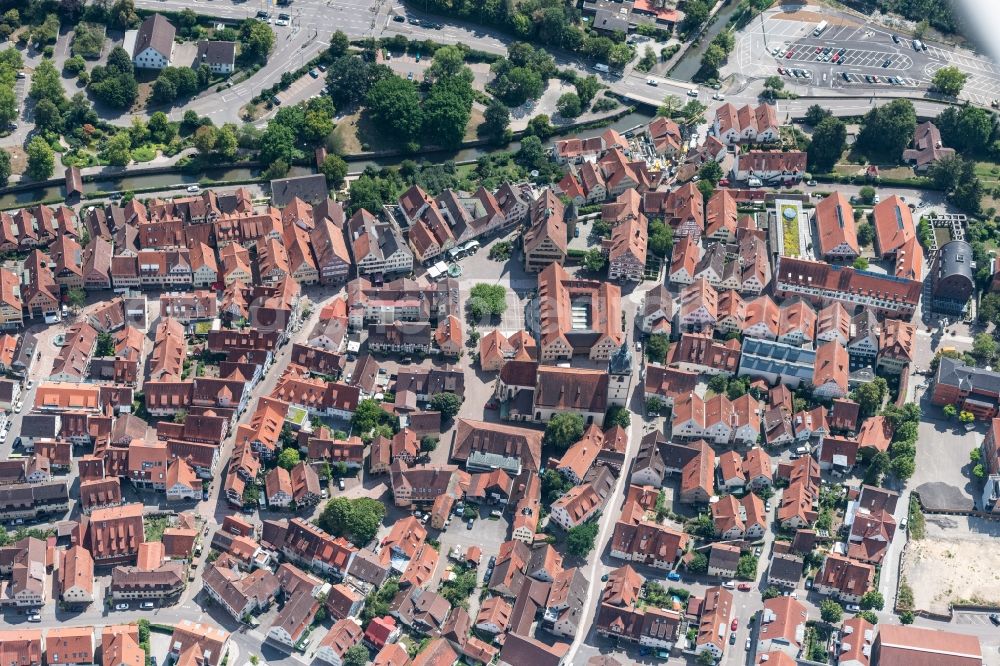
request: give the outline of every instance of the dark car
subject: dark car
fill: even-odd
[[[21,437],[16,437],[14,440],[13,444],[13,448],[20,448],[21,446]]]
[[[899,44],[900,42],[898,35],[894,34],[892,36],[893,43]]]
[[[408,22],[413,25],[420,25],[420,20],[412,17],[408,19]]]
[[[467,522],[467,528],[468,530],[472,530],[474,526],[474,520],[473,518],[469,518]]]
[[[1000,626],[1000,616],[996,613],[991,613],[989,616],[990,621],[996,626]]]
[[[889,59],[885,59],[887,60],[883,61],[882,66],[883,68],[887,68],[890,66],[891,62],[891,60]]]
[[[269,14],[267,11],[263,10],[259,10],[256,14],[256,18],[261,19],[265,19],[269,18]]]
[[[393,21],[398,22],[405,22],[406,18],[400,15],[397,15],[393,17]]]

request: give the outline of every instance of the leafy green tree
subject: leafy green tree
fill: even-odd
[[[529,100],[538,99],[544,91],[544,82],[539,72],[526,67],[513,67],[499,75],[494,80],[492,86],[497,97],[512,107],[520,106]]]
[[[756,579],[758,564],[758,558],[751,554],[744,554],[739,557],[736,576],[742,580],[746,580],[751,581]]]
[[[810,126],[815,127],[824,119],[832,116],[831,112],[824,107],[818,104],[809,105],[805,115],[805,120]]]
[[[719,163],[713,160],[710,160],[703,165],[699,170],[699,178],[703,181],[711,182],[714,187],[724,175],[722,168]]]
[[[830,116],[820,121],[814,128],[813,136],[808,149],[808,158],[810,169],[814,171],[827,172],[831,171],[846,147],[846,125],[840,119]]]
[[[647,247],[650,252],[662,258],[669,256],[673,246],[674,241],[672,228],[661,219],[655,219],[650,222],[649,229]]]
[[[295,448],[284,448],[278,456],[278,466],[290,471],[291,469],[300,462],[300,456],[298,450]]]
[[[4,85],[0,87],[0,124],[6,125],[14,121],[18,116],[18,104],[13,85]]]
[[[582,111],[582,105],[579,96],[573,92],[568,92],[559,97],[557,101],[557,109],[560,115],[564,118],[576,118]]]
[[[878,616],[873,611],[869,610],[862,610],[856,614],[856,617],[860,617],[864,619],[872,625],[876,625],[878,622]]]
[[[859,604],[863,610],[869,610],[873,609],[878,610],[883,610],[884,606],[884,599],[882,593],[875,589],[872,589],[865,593],[862,597]]]
[[[453,393],[445,392],[435,394],[431,397],[430,404],[432,409],[441,412],[443,419],[452,419],[459,413],[463,400],[461,397]]]
[[[1000,347],[993,335],[984,332],[975,336],[970,354],[981,364],[992,364],[1000,354]]]
[[[34,116],[36,128],[42,132],[50,132],[57,135],[62,133],[63,127],[63,119],[59,109],[50,99],[43,99],[36,104],[34,112]]]
[[[916,113],[909,99],[896,99],[889,103],[874,107],[864,116],[861,131],[858,136],[857,143],[859,149],[875,157],[897,160],[903,151],[912,141],[916,126]]]
[[[562,412],[554,415],[547,424],[544,437],[545,444],[558,450],[564,450],[582,438],[584,431],[584,420],[581,414],[574,412]]]
[[[0,187],[7,185],[11,172],[11,162],[10,153],[5,149],[0,148]]]
[[[864,478],[864,483],[875,486],[880,485],[883,475],[888,471],[890,464],[889,454],[883,451],[878,451],[872,457]]]
[[[423,132],[427,141],[434,145],[444,147],[456,147],[461,143],[471,116],[472,105],[475,95],[469,80],[457,76],[453,76],[436,81],[423,103],[424,121]]]
[[[762,594],[763,599],[766,600],[774,598],[781,596],[781,592],[777,587],[773,586],[768,586]]]
[[[373,86],[368,94],[367,101],[368,109],[378,124],[386,127],[404,145],[411,143],[419,136],[423,122],[423,110],[420,97],[416,87],[410,82],[398,76],[393,76],[380,81]]]
[[[584,109],[589,108],[590,104],[602,87],[602,85],[595,75],[589,75],[585,77],[579,75],[574,82],[576,92]]]
[[[881,407],[888,393],[888,386],[886,381],[883,377],[878,377],[871,382],[859,385],[857,389],[853,392],[852,397],[859,404],[861,412],[865,417],[877,414]]]
[[[962,410],[959,414],[959,419],[960,423],[964,424],[968,424],[974,422],[975,418],[973,413],[968,411]]]
[[[48,143],[40,136],[36,136],[28,143],[27,154],[27,165],[26,174],[34,180],[45,180],[51,177],[54,170],[54,155],[52,150]]]
[[[694,31],[701,27],[707,20],[709,16],[711,7],[705,0],[689,0],[684,7],[684,18],[680,27],[682,32],[686,34]]]
[[[708,570],[708,559],[702,552],[695,551],[687,566],[688,571],[694,574],[706,574]]]
[[[348,36],[341,30],[336,30],[330,38],[330,43],[328,47],[328,52],[331,57],[336,59],[346,55],[350,48],[350,42]]]
[[[431,82],[435,82],[447,78],[459,75],[463,69],[467,69],[464,64],[465,55],[462,49],[456,45],[449,45],[438,48],[434,53],[431,65],[425,72],[425,79]]]
[[[592,248],[586,252],[583,258],[583,263],[586,268],[593,272],[599,272],[606,266],[607,260],[600,248]]]
[[[238,139],[235,126],[231,124],[225,124],[216,133],[215,150],[217,154],[230,159],[235,158],[238,152]]]
[[[957,97],[968,79],[968,75],[956,67],[952,66],[946,66],[937,70],[932,77],[931,85],[931,89],[951,97]]]
[[[296,155],[295,142],[295,135],[292,129],[281,123],[272,121],[267,127],[259,141],[259,154],[261,162],[265,164],[272,164],[280,160],[286,164],[290,163]]]
[[[914,613],[909,610],[905,610],[899,613],[900,621],[901,625],[909,625],[913,623],[915,618]]]
[[[370,654],[368,648],[359,643],[350,648],[345,652],[343,662],[344,666],[365,666],[370,661]]]
[[[138,84],[135,77],[131,57],[122,47],[115,47],[109,55],[106,66],[97,66],[92,69],[89,91],[101,102],[116,109],[127,109],[134,103],[138,96]]]
[[[553,135],[555,131],[555,127],[551,124],[549,116],[545,114],[538,114],[530,119],[525,131],[526,135],[536,137],[540,139],[544,139]]]
[[[274,46],[274,33],[268,24],[258,20],[245,19],[240,28],[239,39],[241,50],[240,56],[244,61],[253,64],[266,62],[268,57]]]
[[[495,143],[499,144],[506,143],[510,137],[510,113],[507,107],[501,102],[495,98],[491,97],[484,113],[484,122],[480,125],[479,130],[480,134],[490,139]]]
[[[585,558],[595,546],[596,538],[599,530],[599,526],[596,521],[592,520],[572,528],[567,533],[566,544],[567,550],[570,554],[580,558]]]
[[[646,343],[645,348],[647,359],[652,362],[657,363],[663,363],[669,350],[669,337],[661,333],[657,333],[650,336]]]
[[[574,484],[559,472],[553,469],[548,469],[541,473],[541,487],[543,499],[547,505],[549,505],[568,491]]]
[[[906,481],[912,476],[915,470],[915,459],[911,456],[902,456],[892,460],[890,468],[894,476],[901,481]]]
[[[471,288],[467,302],[471,316],[477,320],[487,316],[497,317],[503,314],[507,308],[506,289],[501,284],[478,283]]]
[[[195,146],[201,154],[210,154],[215,149],[217,140],[217,131],[215,127],[208,125],[197,128],[194,134],[193,141]]]
[[[326,81],[326,91],[338,108],[350,106],[364,102],[373,86],[380,81],[394,75],[391,69],[384,65],[366,62],[357,56],[344,56],[333,61],[328,67]]]
[[[988,110],[969,105],[959,107],[949,106],[938,117],[934,122],[941,132],[943,144],[954,148],[960,155],[983,155],[991,145],[994,134],[993,116]]]
[[[863,247],[870,247],[873,245],[875,233],[872,224],[866,222],[858,224],[857,229],[857,235],[859,244]]]
[[[702,72],[709,78],[714,78],[718,76],[719,67],[726,61],[727,53],[723,48],[716,44],[710,44],[703,53],[701,60],[701,64]]]
[[[831,599],[824,599],[820,605],[821,615],[821,619],[825,622],[831,624],[839,624],[843,616],[843,609],[841,605]]]
[[[953,404],[948,404],[943,407],[943,413],[947,418],[952,419],[956,417],[958,413],[957,407]]]
[[[59,74],[51,60],[46,60],[41,61],[32,74],[31,84],[28,97],[35,101],[48,100],[59,106],[63,103],[65,98]]]
[[[859,189],[858,196],[863,203],[871,205],[873,203],[876,192],[874,188],[870,186],[864,186]]]
[[[607,411],[604,421],[604,427],[609,428],[614,426],[618,426],[624,429],[628,429],[630,425],[630,416],[629,412],[626,408],[619,406],[612,406]]]
[[[348,164],[338,155],[329,154],[324,159],[320,167],[320,171],[324,174],[328,185],[334,187],[338,188],[342,186],[348,171]]]

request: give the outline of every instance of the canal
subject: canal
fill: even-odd
[[[198,172],[187,172],[180,169],[165,173],[142,174],[111,176],[84,183],[85,193],[162,190],[175,189],[207,181],[224,182],[256,180],[261,178],[262,168],[237,167],[224,169],[209,169]],[[42,201],[50,201],[64,197],[64,189],[61,185],[13,192],[0,196],[0,209],[16,208]],[[423,157],[425,162],[440,163],[452,160],[456,162],[472,162],[487,154],[501,150],[516,151],[520,148],[520,141],[513,141],[505,147],[487,146],[465,148],[457,151],[432,153]],[[623,131],[649,122],[653,116],[652,112],[634,111],[607,125],[579,131],[575,135],[584,138],[599,135],[608,127]],[[397,166],[407,159],[416,159],[411,155],[372,159],[354,160],[348,157],[349,173],[359,173],[370,166],[380,168]],[[314,173],[310,167],[294,166],[289,171],[289,176],[299,176]],[[558,138],[547,141],[549,145]]]
[[[678,62],[667,73],[672,78],[687,81],[691,81],[700,68],[702,56],[714,38],[719,34],[730,27],[730,20],[741,11],[749,11],[748,7],[742,6],[740,0],[729,0],[715,16],[712,23],[701,35],[698,42],[690,46]]]

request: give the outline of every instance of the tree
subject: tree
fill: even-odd
[[[216,146],[217,138],[217,132],[216,128],[210,125],[205,125],[196,130],[193,137],[193,142],[195,146],[201,154],[208,154],[212,152]]]
[[[685,4],[684,18],[680,27],[682,32],[686,34],[694,31],[701,27],[708,19],[711,7],[705,0],[691,0]]]
[[[496,99],[491,97],[484,113],[484,121],[478,129],[480,134],[498,144],[506,143],[509,139],[510,113],[508,109],[503,103]]]
[[[544,82],[540,73],[533,69],[526,67],[511,67],[496,77],[492,83],[494,94],[509,106],[513,107],[520,106],[529,100],[540,98],[544,90]]]
[[[572,528],[567,532],[566,543],[567,551],[574,556],[581,558],[585,558],[595,546],[596,538],[599,530],[599,526],[595,519]]]
[[[736,577],[745,580],[756,580],[758,564],[758,558],[751,554],[746,554],[739,557]]]
[[[231,124],[226,124],[219,129],[216,135],[215,150],[221,156],[232,159],[238,154],[238,139],[235,126]]]
[[[586,268],[593,272],[598,272],[602,270],[607,263],[607,260],[600,248],[592,248],[586,252],[583,258],[583,263]]]
[[[344,536],[360,547],[367,545],[377,535],[378,529],[385,516],[385,505],[378,501],[368,498],[349,499],[342,497],[331,499],[324,508],[317,522],[320,527],[335,536]]]
[[[708,160],[700,169],[698,173],[701,180],[712,183],[713,185],[717,184],[724,175],[722,168],[719,163],[713,160]]]
[[[884,606],[884,599],[882,593],[875,589],[872,589],[865,593],[860,600],[860,607],[864,610],[869,610],[874,609],[879,610],[883,610]]]
[[[888,386],[886,380],[881,377],[877,377],[872,382],[864,383],[858,386],[852,394],[852,398],[859,403],[861,412],[865,417],[872,416],[878,413],[888,393]]]
[[[335,59],[344,56],[348,53],[350,46],[350,42],[348,36],[341,30],[337,30],[331,37],[328,52],[331,57]]]
[[[767,99],[773,100],[777,98],[778,94],[784,87],[784,82],[779,76],[769,76],[765,81],[762,96]]]
[[[992,334],[983,332],[975,336],[970,354],[982,365],[992,364],[1000,354],[1000,346]]]
[[[368,93],[367,101],[368,109],[378,123],[391,131],[393,136],[397,137],[402,145],[415,141],[419,135],[423,124],[423,109],[417,88],[410,82],[398,76],[393,76],[382,80],[375,84]]]
[[[431,398],[430,403],[433,410],[441,412],[443,419],[451,419],[457,416],[463,401],[461,397],[453,393],[445,392],[434,394]]]
[[[702,122],[704,114],[707,109],[706,105],[695,99],[691,99],[681,110],[680,115],[684,123],[689,124],[694,124]]]
[[[831,624],[840,624],[843,614],[843,609],[841,605],[831,599],[824,599],[820,605],[821,615],[821,619],[825,622]]]
[[[777,587],[773,586],[768,586],[762,593],[763,600],[767,600],[781,596],[781,592]]]
[[[931,164],[928,173],[935,187],[946,192],[953,190],[958,184],[962,176],[963,162],[961,158],[954,156],[945,156]]]
[[[560,115],[564,118],[576,118],[582,111],[582,105],[579,96],[573,92],[568,92],[560,96],[557,102],[557,109]]]
[[[946,66],[937,70],[932,78],[931,85],[931,89],[951,97],[957,97],[968,79],[968,75],[957,68],[953,66]]]
[[[328,186],[338,188],[342,186],[348,171],[348,165],[339,155],[328,154],[324,159],[320,167],[320,171],[325,175]]]
[[[41,61],[34,71],[28,97],[37,102],[46,99],[59,106],[63,103],[65,98],[59,74],[51,60],[45,60]]]
[[[669,337],[665,334],[661,333],[657,333],[650,336],[646,343],[645,348],[647,359],[652,362],[657,363],[663,363],[669,350]]]
[[[604,427],[609,428],[614,426],[618,426],[624,429],[628,429],[630,425],[630,416],[628,410],[620,406],[612,406],[607,410],[604,421]]]
[[[12,85],[0,86],[0,122],[5,126],[16,119],[18,115],[18,102]]]
[[[465,58],[465,54],[462,48],[457,45],[449,45],[440,47],[434,52],[431,66],[425,71],[425,78],[431,82],[459,75],[465,67],[464,62]]]
[[[673,246],[673,229],[661,219],[654,219],[649,226],[647,247],[650,252],[659,257],[665,257],[669,255]]]
[[[439,443],[439,438],[428,435],[426,435],[421,438],[420,449],[424,452],[430,452],[435,451]]]
[[[813,104],[806,110],[805,119],[810,126],[815,127],[824,119],[832,116],[831,112],[818,104]]]
[[[545,114],[538,114],[530,119],[525,131],[526,135],[536,137],[540,139],[544,139],[550,137],[555,131],[555,127],[551,124],[549,116]]]
[[[703,574],[707,573],[708,567],[708,559],[702,552],[695,551],[690,561],[687,565],[688,571],[694,574]]]
[[[368,648],[361,643],[358,643],[350,648],[345,652],[343,662],[344,666],[364,666],[369,663],[370,655]]]
[[[265,63],[274,45],[274,34],[270,26],[264,22],[252,19],[245,19],[241,25],[239,39],[241,47],[240,52],[241,58],[252,64]]]
[[[380,66],[367,63],[359,57],[353,56],[345,56],[336,59],[329,65],[326,78],[326,89],[328,94],[339,108],[353,105],[362,102],[376,82],[392,74],[391,69],[387,72]]]
[[[554,415],[547,424],[544,437],[544,443],[559,450],[564,450],[582,438],[584,431],[584,420],[582,415],[576,412],[562,412]]]
[[[864,483],[874,486],[878,486],[881,482],[883,475],[888,471],[890,464],[890,459],[888,453],[884,451],[878,451],[872,457],[869,463],[864,479]]]
[[[506,288],[499,284],[478,283],[471,288],[467,302],[472,317],[477,320],[487,316],[497,317],[503,314],[507,308],[506,293]]]
[[[300,462],[300,456],[298,450],[295,448],[284,448],[278,456],[278,466],[290,471],[291,469]]]
[[[718,69],[725,61],[727,57],[727,53],[720,45],[712,43],[708,46],[702,56],[701,63],[702,70],[706,78],[716,78],[718,75]]]
[[[475,93],[471,86],[471,80],[460,76],[452,76],[436,81],[423,103],[424,121],[423,132],[427,141],[433,145],[443,147],[456,147],[461,143],[471,116],[472,104],[475,98]]]
[[[874,107],[864,116],[862,129],[857,140],[858,147],[866,153],[879,158],[898,160],[902,152],[912,141],[916,126],[916,113],[909,99],[896,99],[887,104]]]
[[[872,187],[867,185],[860,188],[859,191],[858,196],[862,202],[869,205],[873,203],[876,194],[876,190]]]
[[[862,610],[856,614],[856,617],[859,617],[874,625],[878,623],[878,616],[873,611],[869,610]]]
[[[121,47],[115,47],[109,55],[106,66],[97,66],[92,70],[89,90],[100,101],[107,105],[116,109],[127,109],[132,105],[138,96],[138,87],[130,54]]]
[[[354,428],[358,433],[367,434],[379,425],[388,424],[392,421],[392,417],[381,407],[380,403],[372,399],[363,399],[358,404],[352,417],[351,421]]]
[[[911,456],[902,456],[892,460],[890,468],[894,476],[901,481],[906,481],[912,476],[915,470],[915,459]]]
[[[913,623],[915,617],[913,612],[909,610],[903,610],[899,615],[900,619],[900,623],[904,625],[908,625]]]
[[[873,245],[875,233],[873,225],[869,223],[865,222],[857,225],[857,234],[859,245],[863,247],[870,247]]]
[[[958,412],[957,407],[953,404],[948,404],[943,407],[943,413],[947,418],[952,419],[956,417]]]
[[[701,666],[714,666],[717,660],[711,650],[705,650],[697,655],[696,662]]]
[[[0,148],[0,187],[7,185],[11,172],[11,162],[10,153],[5,149]]]
[[[846,147],[846,125],[840,119],[830,116],[820,121],[814,128],[813,136],[808,149],[808,159],[811,171],[830,172]]]
[[[41,137],[36,135],[28,144],[27,153],[28,158],[27,165],[26,174],[34,180],[45,180],[52,176],[54,169],[54,157],[52,149],[46,141]]]
[[[584,109],[589,108],[590,104],[602,87],[602,85],[595,75],[589,75],[585,77],[578,76],[574,82],[574,85],[582,106]]]
[[[291,128],[279,122],[271,121],[261,136],[258,144],[260,161],[265,164],[273,164],[279,160],[288,164],[295,158],[295,134]]]
[[[988,110],[973,106],[963,106],[959,108],[950,105],[938,117],[935,122],[941,133],[943,143],[955,149],[959,154],[968,155],[976,155],[985,153],[992,144],[992,138],[994,133],[993,116]]]
[[[960,423],[965,424],[973,423],[975,419],[974,413],[962,409],[959,414],[959,419]]]

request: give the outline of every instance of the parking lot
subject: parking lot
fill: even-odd
[[[724,73],[737,73],[745,76],[764,77],[774,75],[779,67],[785,69],[780,74],[800,84],[838,89],[872,89],[901,87],[926,88],[937,69],[951,64],[970,75],[962,94],[975,103],[986,104],[1000,96],[1000,71],[989,60],[967,52],[950,50],[927,44],[915,45],[909,35],[895,33],[875,25],[862,23],[853,16],[825,10],[821,13],[805,7],[794,11],[770,10],[760,20],[752,22],[737,38],[736,55],[724,69]],[[814,31],[822,19],[830,24],[817,36]]]

